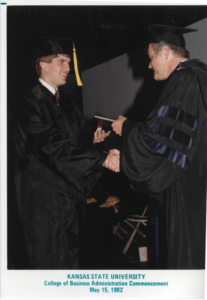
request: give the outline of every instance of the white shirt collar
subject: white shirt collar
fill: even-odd
[[[181,63],[188,60],[189,59],[185,59],[181,61],[180,61],[175,68],[176,69],[179,65]]]
[[[189,59],[185,59],[180,62],[181,63],[185,61]]]
[[[43,80],[40,78],[39,79],[39,80],[43,86],[44,85],[54,96],[57,89],[58,92],[58,87],[56,90],[51,86]]]

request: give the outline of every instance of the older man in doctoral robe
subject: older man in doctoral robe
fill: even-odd
[[[166,85],[161,95],[156,108],[152,110],[145,123],[133,122],[122,116],[112,124],[113,130],[124,138],[121,151],[121,170],[129,179],[136,190],[141,190],[152,194],[162,201],[166,201],[167,210],[166,215],[168,269],[205,269],[206,190],[207,123],[207,66],[197,59],[189,59],[189,53],[185,48],[184,34],[195,30],[161,25],[154,25],[149,28],[150,34],[148,52],[150,61],[148,67],[154,71],[154,80],[167,80]]]

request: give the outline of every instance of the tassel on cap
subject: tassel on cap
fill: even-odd
[[[75,45],[73,42],[73,52],[74,68],[76,77],[77,83],[78,86],[82,86],[83,85],[80,78],[78,70],[78,66],[76,52]]]

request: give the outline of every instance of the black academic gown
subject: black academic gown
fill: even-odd
[[[167,203],[167,213],[168,269],[205,269],[205,263],[206,184],[207,116],[206,110],[207,104],[207,68],[204,64],[197,60],[188,60],[180,63],[169,77],[165,88],[160,98],[157,106],[150,114],[145,123],[137,123],[127,120],[123,123],[123,144],[121,152],[121,170],[129,179],[136,190],[140,190],[155,195],[161,202],[163,198]]]
[[[39,81],[32,91],[20,101],[17,113],[17,126],[15,132],[15,140],[17,152],[16,175],[16,187],[19,212],[24,231],[25,245],[30,264],[36,269],[79,269],[79,253],[82,230],[84,226],[85,212],[85,193],[89,192],[98,178],[107,154],[97,150],[93,147],[92,138],[88,134],[81,114],[73,102],[65,95],[60,93],[59,107],[56,103],[55,96],[47,89]]]

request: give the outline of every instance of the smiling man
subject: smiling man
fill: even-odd
[[[38,269],[77,269],[81,267],[79,263],[80,250],[84,251],[83,247],[86,194],[90,192],[93,186],[98,179],[104,166],[114,171],[119,171],[119,156],[118,151],[114,151],[113,155],[96,150],[93,140],[93,134],[89,136],[81,114],[72,99],[58,89],[58,87],[65,84],[70,67],[70,57],[65,49],[60,46],[56,41],[49,41],[42,44],[35,52],[36,70],[39,77],[38,81],[34,88],[19,101],[17,113],[17,125],[15,137],[17,158],[16,165],[16,187],[19,212],[23,228],[26,251],[31,268]]]
[[[42,61],[39,62],[41,69],[41,79],[46,82],[55,89],[59,86],[63,85],[66,83],[66,79],[68,74],[70,70],[69,64],[70,62],[70,58],[61,54],[56,57],[53,58],[51,63],[49,63]]]
[[[167,80],[165,88],[161,95],[156,108],[150,114],[145,123],[139,123],[133,122],[121,116],[111,125],[117,134],[124,136],[121,153],[121,170],[128,178],[136,190],[151,194],[162,202],[166,201],[166,220],[167,252],[168,259],[167,264],[167,269],[205,269],[205,263],[206,182],[207,118],[207,66],[197,59],[189,59],[189,53],[185,48],[184,34],[195,30],[161,25],[152,25],[150,29],[150,34],[148,50],[149,60],[149,68],[153,70],[155,80]]]

